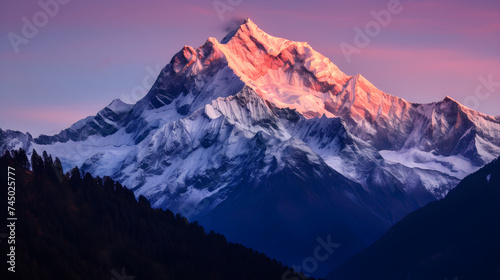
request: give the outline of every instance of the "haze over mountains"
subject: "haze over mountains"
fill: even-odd
[[[11,131],[0,131],[2,150],[22,147],[28,150],[45,151],[60,158],[66,171],[75,166],[95,176],[109,176],[148,199],[154,207],[168,208],[223,234],[229,239],[263,252],[288,264],[300,264],[315,248],[317,238],[330,236],[333,241],[342,245],[314,273],[325,275],[352,255],[375,241],[404,216],[434,200],[443,198],[463,178],[500,155],[500,117],[488,116],[467,108],[449,97],[431,104],[415,104],[382,92],[360,75],[348,76],[327,58],[315,51],[307,43],[291,41],[267,35],[248,18],[239,28],[231,32],[220,42],[213,38],[197,49],[185,46],[162,71],[147,96],[132,106],[116,99],[96,115],[82,120],[56,135],[36,137]]]

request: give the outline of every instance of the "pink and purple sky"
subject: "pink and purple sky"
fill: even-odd
[[[250,18],[262,29],[272,35],[298,41],[306,41],[318,51],[328,57],[348,75],[361,74],[381,90],[412,102],[425,103],[442,100],[447,95],[486,114],[500,115],[500,0],[463,1],[451,0],[401,0],[401,12],[392,15],[389,23],[348,61],[340,49],[341,42],[354,45],[355,27],[363,29],[373,18],[371,12],[386,9],[390,0],[323,1],[257,0],[216,0],[229,8],[220,17],[212,0],[187,0],[183,1],[157,0],[136,1],[130,0],[85,0],[58,0],[69,3],[49,6],[55,11],[49,16],[36,0],[3,0],[0,13],[0,91],[2,99],[0,106],[0,128],[29,132],[34,136],[41,134],[54,134],[87,116],[94,115],[115,98],[133,99],[145,79],[152,84],[151,72],[157,74],[184,45],[201,46],[209,36],[222,39],[234,19]],[[38,21],[39,29],[17,45],[17,54],[11,43],[13,34],[23,36],[24,17],[31,22]],[[482,86],[479,77],[493,82],[489,87]],[[54,0],[39,0],[43,3],[59,3]],[[475,93],[479,86],[479,96]]]

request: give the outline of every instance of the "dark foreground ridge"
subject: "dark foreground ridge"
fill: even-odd
[[[467,177],[443,199],[432,203],[410,214],[395,225],[378,241],[352,258],[342,266],[335,270],[327,279],[336,280],[362,280],[366,279],[375,280],[389,279],[394,280],[442,280],[447,279],[468,280],[500,280],[500,157],[478,171]]]
[[[7,242],[0,243],[2,255],[2,269],[0,279],[138,279],[281,279],[288,268],[279,262],[238,244],[228,243],[223,235],[212,232],[207,234],[197,222],[189,223],[186,219],[167,210],[152,209],[149,202],[142,196],[136,201],[133,192],[107,177],[94,178],[87,174],[82,177],[77,167],[68,174],[63,174],[59,159],[54,160],[44,152],[43,158],[35,154],[32,158],[32,171],[27,169],[30,165],[24,150],[4,154],[0,159],[1,181],[6,183],[8,166],[15,168],[16,192],[16,215],[18,219],[16,227],[16,273],[7,271],[6,262]],[[3,205],[0,211],[2,222],[7,215],[7,187],[0,194]]]

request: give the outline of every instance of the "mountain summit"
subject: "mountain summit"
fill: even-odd
[[[307,43],[295,42],[270,36],[258,28],[249,18],[239,28],[230,38],[226,37],[221,49],[229,61],[229,65],[246,84],[254,88],[261,97],[278,107],[295,109],[306,118],[326,116],[331,117],[341,117],[356,135],[380,150],[409,149],[415,148],[443,156],[462,155],[478,166],[482,165],[494,159],[500,145],[500,123],[498,118],[488,116],[469,109],[448,97],[441,102],[430,104],[414,104],[380,91],[361,75],[348,77],[327,58],[312,49]]]
[[[133,190],[137,196],[144,195],[155,207],[168,208],[198,221],[207,228],[221,232],[230,239],[264,252],[289,264],[300,264],[317,245],[317,238],[330,236],[334,242],[342,245],[316,273],[324,275],[351,255],[375,241],[392,225],[410,212],[434,200],[443,198],[460,180],[500,154],[500,118],[482,114],[467,108],[450,98],[430,104],[415,104],[380,91],[361,75],[347,76],[337,66],[306,43],[291,41],[266,34],[249,19],[230,33],[220,42],[211,37],[199,48],[184,46],[162,70],[148,94],[133,106],[114,101],[94,116],[83,119],[55,136],[25,137],[24,145],[59,157],[65,169],[75,166],[95,176],[110,176]],[[17,134],[10,132],[1,141],[12,143]]]
[[[271,36],[259,29],[251,20],[247,19],[237,30],[228,34],[232,36],[224,38],[220,47],[223,52],[228,59],[229,65],[244,82],[253,87],[260,96],[281,108],[291,108],[308,117],[320,117],[324,114],[333,118],[332,113],[325,109],[325,98],[320,93],[334,90],[337,86],[337,92],[341,90],[340,86],[348,81],[348,77],[335,65],[327,58],[317,52],[305,42],[296,42]]]

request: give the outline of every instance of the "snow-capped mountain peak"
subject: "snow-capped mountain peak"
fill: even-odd
[[[288,40],[281,38],[271,36],[263,31],[254,23],[250,19],[246,19],[237,29],[229,33],[221,42],[222,44],[229,45],[247,45],[251,41],[259,43],[259,51],[264,51],[268,54],[276,56],[280,54],[283,49],[287,47],[292,42]]]
[[[317,52],[307,42],[296,42],[272,36],[259,29],[251,20],[247,19],[238,29],[229,33],[218,46],[224,53],[230,67],[245,83],[253,88],[263,98],[281,108],[287,107],[295,109],[307,117],[320,117],[324,114],[332,118],[332,113],[325,109],[325,100],[329,95],[324,93],[340,91],[343,85],[349,78],[334,64],[327,58]]]
[[[162,70],[148,94],[133,106],[116,99],[95,115],[84,119],[55,136],[41,136],[34,140],[24,135],[25,141],[16,141],[23,135],[0,131],[1,147],[33,147],[59,157],[65,168],[76,166],[96,176],[110,176],[147,198],[156,207],[169,208],[188,217],[194,217],[241,242],[251,240],[257,248],[268,248],[255,239],[254,230],[267,236],[265,227],[288,219],[289,224],[304,224],[305,237],[316,237],[321,232],[332,232],[347,228],[345,249],[354,238],[359,249],[371,241],[405,214],[433,200],[441,198],[464,177],[491,159],[500,155],[500,118],[482,114],[465,107],[449,97],[441,101],[427,104],[416,104],[381,91],[361,75],[348,76],[326,57],[315,51],[308,43],[292,41],[268,35],[248,19],[220,42],[211,37],[199,48],[184,46]],[[281,240],[288,233],[276,231],[276,238],[281,242],[274,252],[282,252],[292,242],[297,245],[301,239]],[[367,230],[357,228],[367,220],[374,221],[375,233],[366,235]],[[324,223],[323,215],[329,216],[329,223]],[[256,212],[262,213],[259,219],[253,219]],[[235,231],[234,224],[243,225]]]

